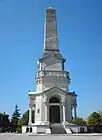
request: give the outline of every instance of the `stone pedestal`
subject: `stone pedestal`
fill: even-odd
[[[22,126],[22,133],[26,133],[37,134],[51,134],[51,131],[49,127],[49,122],[42,122],[42,123],[38,125],[34,124],[26,126]],[[27,130],[28,130],[28,131],[27,132]],[[33,131],[30,131],[31,130]]]

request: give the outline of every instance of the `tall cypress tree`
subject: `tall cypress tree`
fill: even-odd
[[[12,115],[11,124],[12,131],[15,132],[17,127],[17,124],[20,117],[21,116],[20,109],[19,110],[17,104],[15,107],[15,110]]]

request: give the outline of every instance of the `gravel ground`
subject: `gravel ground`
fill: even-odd
[[[58,136],[60,135],[52,135],[42,136],[44,135],[40,136],[29,136],[22,134],[0,134],[0,140],[63,140],[61,139],[66,140],[102,140],[102,136],[97,136],[87,135],[89,136],[79,135],[78,136],[76,135],[77,136],[73,135],[75,136],[71,135],[70,136],[62,135]]]

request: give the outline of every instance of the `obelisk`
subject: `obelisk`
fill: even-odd
[[[54,8],[50,7],[46,10],[45,22],[44,33],[44,52],[53,51],[57,51],[58,52],[59,51],[58,44],[58,39],[57,30],[56,15],[56,10]]]

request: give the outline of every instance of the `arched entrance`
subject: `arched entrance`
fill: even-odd
[[[50,106],[49,107],[49,119],[50,123],[60,123],[60,100],[56,97],[52,97],[49,101]]]

